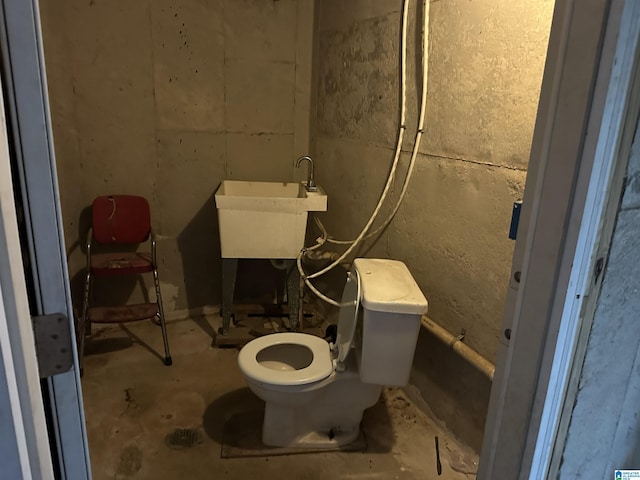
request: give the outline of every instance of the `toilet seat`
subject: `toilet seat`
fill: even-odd
[[[238,357],[238,363],[244,375],[250,379],[265,384],[288,386],[302,385],[316,382],[326,378],[334,371],[334,365],[332,361],[329,344],[322,338],[307,334],[288,332],[265,335],[255,339],[246,344],[241,350]],[[311,363],[306,367],[301,369],[284,371],[271,369],[264,366],[257,359],[259,353],[266,348],[282,344],[291,344],[303,346],[309,349],[312,355]]]

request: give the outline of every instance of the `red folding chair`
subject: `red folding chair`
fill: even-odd
[[[98,197],[94,201],[92,207],[92,226],[87,235],[87,267],[83,304],[83,316],[79,323],[78,340],[80,361],[82,366],[85,337],[91,334],[91,323],[120,323],[157,318],[161,327],[165,352],[164,365],[172,365],[169,349],[156,260],[156,241],[151,229],[149,204],[144,197],[129,195],[111,195]],[[91,306],[93,277],[119,277],[125,275],[138,275],[152,272],[154,281],[156,298],[155,302],[114,306]],[[112,251],[119,246],[136,246],[150,240],[152,252],[126,251]],[[107,246],[108,253],[93,253],[93,247]]]

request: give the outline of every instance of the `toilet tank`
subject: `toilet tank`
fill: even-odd
[[[427,312],[428,304],[426,299],[405,264],[397,260],[359,258],[354,260],[354,268],[358,275],[361,291],[360,300],[362,312],[362,320],[360,326],[358,351],[360,377],[362,382],[390,386],[402,386],[408,383],[421,321],[421,316]]]

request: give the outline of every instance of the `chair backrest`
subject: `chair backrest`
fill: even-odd
[[[149,204],[145,198],[132,195],[111,195],[97,197],[94,201],[92,207],[92,218],[93,236],[98,243],[139,243],[147,240],[151,230]]]

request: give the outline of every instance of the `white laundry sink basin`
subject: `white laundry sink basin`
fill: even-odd
[[[304,183],[292,182],[257,182],[224,180],[214,195],[218,214],[222,258],[254,258],[287,259],[295,258],[304,245],[308,211],[327,211],[327,195],[319,186],[316,192],[307,192]]]

